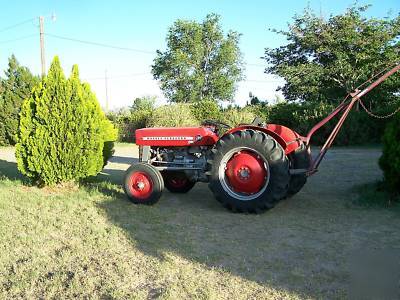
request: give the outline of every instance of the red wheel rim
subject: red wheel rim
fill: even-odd
[[[177,188],[182,188],[186,186],[187,185],[188,179],[184,177],[173,177],[169,179],[169,183],[172,187]]]
[[[233,191],[240,193],[247,194],[256,194],[265,186],[267,178],[268,173],[265,167],[265,163],[261,157],[256,153],[249,151],[244,150],[236,153],[230,158],[226,165],[225,173],[227,180]]]
[[[150,196],[153,191],[153,182],[150,176],[147,174],[143,172],[136,172],[131,175],[129,183],[129,190],[133,197],[144,200],[148,198]]]

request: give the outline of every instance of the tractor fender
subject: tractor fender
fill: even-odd
[[[250,129],[263,132],[269,135],[275,139],[282,147],[287,155],[298,149],[303,143],[304,137],[300,136],[297,132],[287,127],[280,125],[273,124],[269,124],[264,127],[252,125],[242,125],[229,130],[226,134],[234,133],[235,132],[246,129]]]

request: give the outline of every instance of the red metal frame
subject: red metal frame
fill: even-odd
[[[233,128],[224,134],[233,133],[241,130],[248,129],[252,129],[257,131],[261,131],[271,136],[281,145],[284,150],[286,155],[290,154],[292,152],[298,148],[301,144],[303,138],[297,133],[293,130],[287,127],[282,125],[272,124],[267,124],[267,126],[263,127],[251,125],[243,125]]]
[[[361,97],[365,95],[385,80],[390,76],[396,72],[400,70],[400,64],[398,64],[364,89],[362,91],[356,90],[350,94],[351,98],[350,102],[343,101],[334,111],[321,121],[318,123],[310,130],[305,139],[306,145],[309,146],[312,135],[319,129],[341,112],[343,112],[338,122],[335,126],[328,138],[324,144],[316,158],[312,162],[312,164],[307,174],[310,176],[318,171],[318,167],[320,163],[336,137],[354,104],[359,101]]]

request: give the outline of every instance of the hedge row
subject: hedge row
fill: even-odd
[[[134,142],[134,133],[136,129],[148,127],[163,127],[198,126],[204,120],[208,119],[217,120],[228,124],[233,127],[239,124],[251,122],[257,115],[268,123],[281,124],[293,129],[299,133],[304,135],[318,122],[330,113],[334,108],[332,105],[315,103],[290,103],[284,102],[273,105],[249,105],[243,108],[234,107],[226,109],[221,109],[214,101],[206,101],[190,104],[172,104],[163,106],[153,109],[139,109],[127,111],[110,117],[118,128],[120,133],[119,140],[123,142]],[[335,141],[335,145],[351,145],[374,144],[381,143],[381,140],[387,120],[375,119],[370,118],[364,111],[353,110],[350,114],[338,136]],[[324,142],[336,123],[337,119],[333,119],[327,125],[323,127],[313,136],[312,143],[318,145]]]

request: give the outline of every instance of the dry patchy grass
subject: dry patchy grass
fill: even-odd
[[[303,191],[291,199],[282,202],[274,209],[262,215],[249,215],[233,214],[220,207],[204,184],[198,184],[188,195],[177,195],[166,192],[156,206],[136,206],[127,201],[119,184],[125,168],[135,160],[136,148],[126,145],[118,147],[116,155],[101,175],[73,191],[61,189],[53,192],[24,185],[15,167],[12,149],[0,149],[0,294],[0,298],[102,298],[221,299],[266,299],[343,298],[347,296],[348,280],[347,260],[352,252],[370,248],[400,247],[400,228],[399,215],[393,211],[368,209],[351,204],[358,196],[353,187],[379,179],[381,175],[376,163],[379,153],[378,149],[340,149],[330,152],[321,167],[321,171],[310,179]]]

